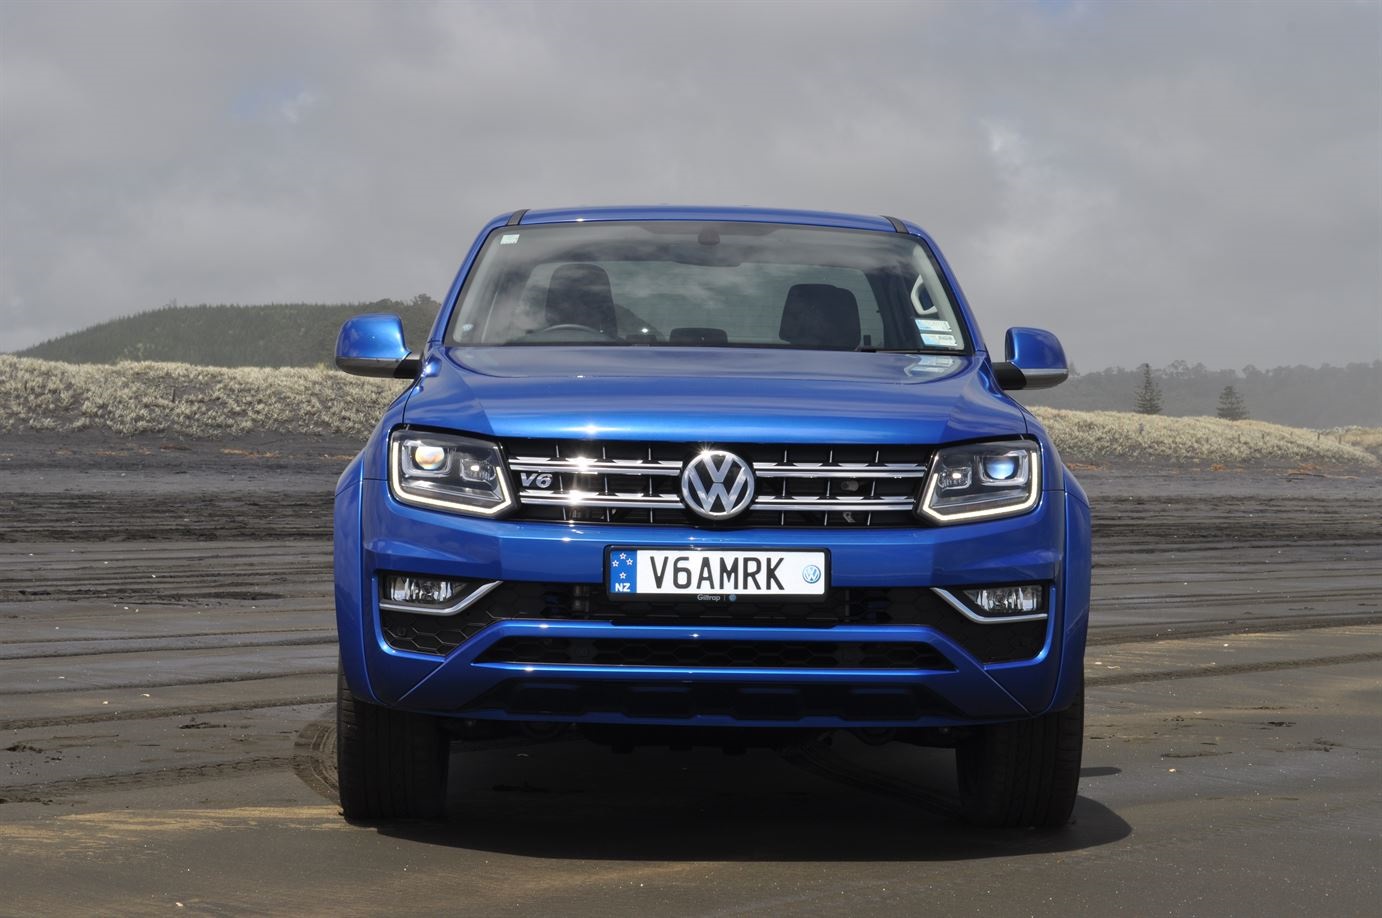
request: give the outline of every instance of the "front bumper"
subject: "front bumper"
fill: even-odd
[[[385,481],[355,478],[338,492],[336,508],[336,598],[342,657],[348,681],[357,695],[380,704],[449,716],[616,723],[833,727],[957,725],[1026,718],[1066,703],[1073,690],[1068,671],[1081,665],[1088,600],[1088,515],[1081,496],[1046,490],[1036,511],[1017,518],[941,528],[850,530],[759,529],[718,532],[693,529],[511,522],[478,519],[402,506],[391,498]],[[491,623],[444,656],[392,647],[380,627],[377,577],[384,570],[472,579],[586,585],[601,592],[605,549],[611,545],[650,547],[726,547],[827,548],[831,554],[831,590],[848,592],[1026,582],[1049,584],[1048,616],[1039,650],[1027,659],[987,664],[941,628],[924,625],[840,624],[824,627],[711,624],[632,624],[606,620],[510,620]],[[625,662],[588,654],[578,660],[509,662],[496,648],[513,647],[515,641],[542,641],[546,647],[677,647],[676,655],[635,653]],[[856,665],[808,664],[836,648],[877,647],[875,657],[848,656]],[[701,653],[695,642],[715,648],[763,647],[772,661]]]

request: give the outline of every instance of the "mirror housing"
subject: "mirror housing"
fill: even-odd
[[[338,337],[335,360],[336,366],[349,374],[372,377],[412,379],[416,377],[420,366],[420,358],[406,347],[401,318],[391,314],[366,314],[350,318],[343,325]]]
[[[1054,334],[1041,329],[1021,327],[1007,329],[1005,337],[1005,361],[993,363],[994,374],[999,384],[1006,390],[1051,388],[1065,381],[1070,374],[1063,347]]]

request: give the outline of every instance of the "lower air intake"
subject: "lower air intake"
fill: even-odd
[[[528,679],[507,679],[459,710],[478,715],[490,712],[519,717],[572,717],[616,715],[636,720],[682,720],[708,717],[748,723],[768,721],[789,722],[815,718],[857,723],[870,721],[903,724],[927,717],[956,715],[950,706],[920,686],[883,684],[867,687],[830,685],[714,683],[652,683],[624,681]]]
[[[947,660],[931,646],[923,643],[871,642],[673,640],[554,638],[512,637],[500,640],[484,652],[476,662],[588,666],[668,667],[672,668],[835,669],[954,670]]]

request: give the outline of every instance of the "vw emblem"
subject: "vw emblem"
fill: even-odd
[[[718,521],[727,520],[743,512],[752,504],[755,494],[754,474],[748,462],[733,453],[712,449],[703,451],[686,463],[681,476],[681,494],[687,507],[702,518]]]
[[[814,585],[821,579],[822,573],[821,569],[817,566],[813,564],[809,564],[802,568],[801,576],[804,581],[808,584]]]

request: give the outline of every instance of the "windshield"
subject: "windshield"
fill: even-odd
[[[968,350],[966,334],[929,251],[915,238],[903,234],[771,224],[668,221],[583,223],[502,227],[491,233],[466,284],[448,332],[448,342],[459,345],[617,345],[780,348],[958,353]]]

